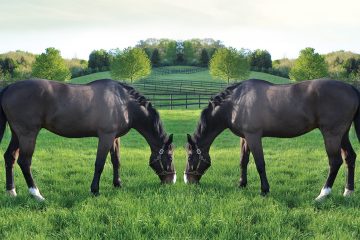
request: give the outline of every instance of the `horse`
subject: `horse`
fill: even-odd
[[[354,190],[354,172],[356,155],[349,140],[349,130],[353,121],[358,140],[360,140],[360,93],[354,86],[339,81],[324,79],[310,80],[292,84],[277,85],[261,80],[251,79],[230,86],[210,100],[208,105],[202,112],[197,128],[192,136],[187,133],[187,151],[188,159],[184,175],[185,183],[198,183],[205,172],[211,165],[211,159],[209,153],[210,146],[216,137],[224,130],[228,128],[236,135],[241,138],[241,148],[240,169],[241,175],[239,183],[240,187],[245,187],[247,183],[247,168],[250,152],[252,153],[261,182],[261,194],[265,196],[270,189],[266,174],[262,143],[262,137],[290,138],[299,136],[318,128],[322,134],[329,163],[329,173],[327,179],[316,200],[322,200],[331,193],[331,189],[339,169],[343,162],[342,155],[347,166],[347,177],[344,196],[350,196]]]
[[[10,196],[16,196],[13,168],[16,159],[22,171],[31,195],[40,201],[44,199],[34,181],[31,170],[32,156],[39,131],[43,128],[58,135],[69,138],[98,137],[98,142],[94,173],[91,185],[91,191],[96,197],[99,193],[99,182],[108,152],[110,152],[113,169],[113,185],[120,188],[122,184],[119,174],[120,163],[119,150],[119,138],[125,135],[132,128],[138,131],[146,140],[150,147],[151,151],[149,164],[159,177],[162,183],[171,183],[176,181],[176,174],[173,163],[173,135],[167,135],[164,129],[158,113],[152,106],[149,101],[132,87],[123,83],[107,79],[98,80],[85,84],[68,84],[41,79],[28,79],[11,84],[2,89],[0,93],[0,142],[3,137],[7,121],[11,131],[11,138],[10,143],[4,155],[6,172],[6,190]]]

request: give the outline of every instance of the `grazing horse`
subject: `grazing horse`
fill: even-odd
[[[224,129],[228,128],[236,135],[242,138],[240,167],[241,171],[240,186],[247,186],[247,167],[249,160],[249,153],[252,153],[261,182],[261,194],[266,195],[269,191],[269,185],[266,175],[262,143],[262,137],[270,137],[289,138],[302,135],[318,127],[323,135],[330,168],[329,174],[317,200],[320,200],[329,195],[338,171],[343,161],[341,154],[342,153],[348,169],[344,196],[350,195],[354,189],[354,172],[356,155],[349,140],[349,130],[353,121],[357,136],[360,140],[360,113],[359,109],[360,93],[355,87],[339,81],[320,79],[318,80],[306,81],[294,84],[275,85],[261,80],[250,80],[230,86],[211,100],[207,108],[202,111],[200,120],[193,136],[188,135],[187,151],[188,155],[188,161],[184,175],[184,182],[197,183],[211,164],[209,153],[210,146],[214,140]]]
[[[35,184],[30,169],[37,136],[40,130],[44,128],[58,135],[69,138],[98,137],[98,143],[94,174],[91,186],[91,192],[95,195],[99,195],[99,184],[100,178],[108,152],[110,152],[113,166],[113,183],[116,188],[122,186],[119,174],[120,161],[119,156],[119,143],[118,138],[124,135],[132,128],[136,129],[146,140],[151,147],[150,165],[163,183],[169,183],[177,180],[172,159],[172,134],[167,137],[158,113],[147,100],[130,86],[108,79],[95,81],[84,85],[66,84],[58,82],[38,79],[32,79],[14,83],[4,88],[0,94],[0,139],[2,139],[7,121],[11,130],[11,138],[10,143],[4,155],[6,170],[6,189],[10,195],[16,196],[13,172],[13,166],[16,158],[29,188],[29,193],[39,200],[44,200]]]

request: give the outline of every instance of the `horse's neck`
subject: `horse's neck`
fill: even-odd
[[[221,132],[227,128],[227,127],[220,114],[213,115],[208,122],[207,120],[205,125],[199,124],[197,131],[197,132],[201,134],[196,134],[195,137],[195,141],[199,147],[208,150],[215,139]],[[201,131],[200,128],[204,128]]]
[[[148,115],[149,116],[140,116],[136,118],[139,122],[135,124],[134,124],[133,128],[137,130],[145,139],[153,151],[157,150],[163,146],[165,136],[159,132],[154,123],[152,117]],[[159,128],[161,128],[162,131],[162,127],[160,124]]]

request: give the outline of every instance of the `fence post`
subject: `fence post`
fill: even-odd
[[[200,94],[199,97],[199,110],[201,108],[200,101]]]
[[[173,103],[172,98],[172,94],[170,94],[170,108],[172,111],[172,103],[173,105],[172,101]]]

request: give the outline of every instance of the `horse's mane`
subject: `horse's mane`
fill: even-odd
[[[223,104],[233,92],[234,89],[241,85],[241,81],[240,83],[236,83],[231,85],[227,87],[222,91],[210,99],[209,104],[206,108],[202,110],[198,124],[194,134],[194,138],[197,139],[203,134],[206,128],[207,124],[207,116],[213,112],[215,106],[219,106]]]
[[[148,111],[150,115],[154,118],[154,126],[155,132],[159,135],[162,140],[164,140],[167,136],[164,130],[163,124],[160,118],[158,111],[154,108],[153,109],[152,105],[148,99],[139,92],[133,87],[127,84],[118,82],[123,88],[127,90],[127,92],[132,99],[140,105],[145,107]]]

